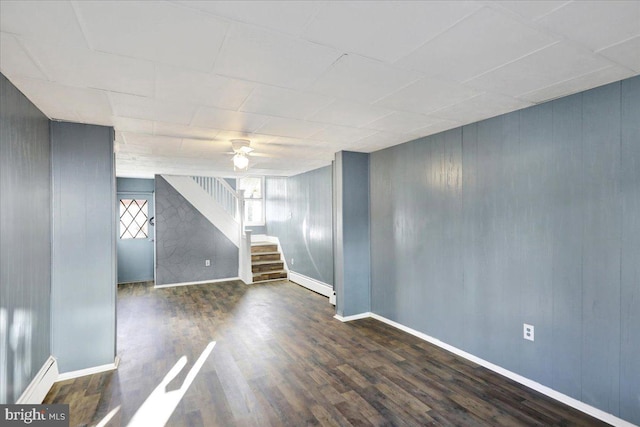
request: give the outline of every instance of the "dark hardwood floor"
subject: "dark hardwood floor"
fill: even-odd
[[[149,284],[120,285],[118,292],[118,353],[122,361],[118,370],[57,383],[46,397],[45,403],[70,403],[71,425],[96,425],[111,414],[108,426],[127,425],[134,414],[179,359],[186,354],[188,362],[180,374],[166,386],[167,393],[179,389],[192,365],[210,341],[216,341],[215,347],[170,418],[167,426],[302,426],[306,425],[353,426],[391,425],[404,426],[430,425],[445,426],[532,426],[607,425],[595,419],[401,331],[372,319],[343,323],[333,319],[334,309],[325,298],[289,282],[283,281],[249,286],[235,281],[216,284],[155,289]]]

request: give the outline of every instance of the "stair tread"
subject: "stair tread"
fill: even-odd
[[[271,255],[276,254],[280,254],[280,252],[279,251],[275,251],[273,252],[266,252],[252,253],[252,256]]]
[[[267,282],[280,281],[288,279],[286,278],[288,277],[283,277],[281,278],[277,278],[260,280],[254,281],[253,284],[257,284]]]
[[[279,260],[274,260],[256,261],[252,261],[252,265],[265,265],[272,264],[283,263],[285,262],[281,259],[277,259]]]
[[[256,276],[274,274],[280,274],[284,273],[284,274],[288,273],[288,271],[283,269],[279,270],[275,270],[259,272],[253,273],[254,278]]]

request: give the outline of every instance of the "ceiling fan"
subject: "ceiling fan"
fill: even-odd
[[[244,139],[233,139],[231,140],[233,155],[232,159],[235,171],[242,171],[248,169],[249,161],[249,154],[254,150],[250,146],[250,140]]]

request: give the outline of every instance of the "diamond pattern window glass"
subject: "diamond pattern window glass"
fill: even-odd
[[[148,238],[148,201],[145,199],[120,199],[120,239],[141,239]]]

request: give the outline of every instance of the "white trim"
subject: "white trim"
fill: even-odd
[[[289,271],[289,280],[298,284],[315,292],[324,296],[329,297],[333,294],[333,288],[329,285],[325,283],[293,271]]]
[[[473,362],[495,372],[576,409],[615,426],[624,427],[634,427],[635,425],[631,423],[576,399],[559,392],[541,384],[480,358],[423,333],[374,313],[369,313],[370,317],[422,339],[448,351]],[[350,318],[355,316],[353,316],[348,316],[348,320],[356,320]]]
[[[334,305],[335,307],[336,303],[336,293],[334,290],[330,296],[329,295],[329,300],[330,304]]]
[[[119,364],[120,360],[117,355],[113,363],[106,364],[88,368],[59,374],[56,382],[63,381],[76,378],[95,374],[118,369]]]
[[[199,285],[204,284],[224,282],[237,280],[241,280],[240,277],[233,277],[229,278],[217,279],[200,281],[188,282],[184,282],[168,284],[158,285],[154,285],[154,288],[159,288],[176,287],[180,286]]]
[[[372,317],[372,313],[370,312],[364,312],[366,313],[362,313],[354,315],[347,316],[343,316],[336,314],[335,313],[334,318],[342,322],[346,322],[368,318]]]
[[[41,404],[49,391],[58,378],[58,372],[57,361],[53,356],[49,356],[34,378],[24,391],[21,396],[17,399],[16,404]]]

